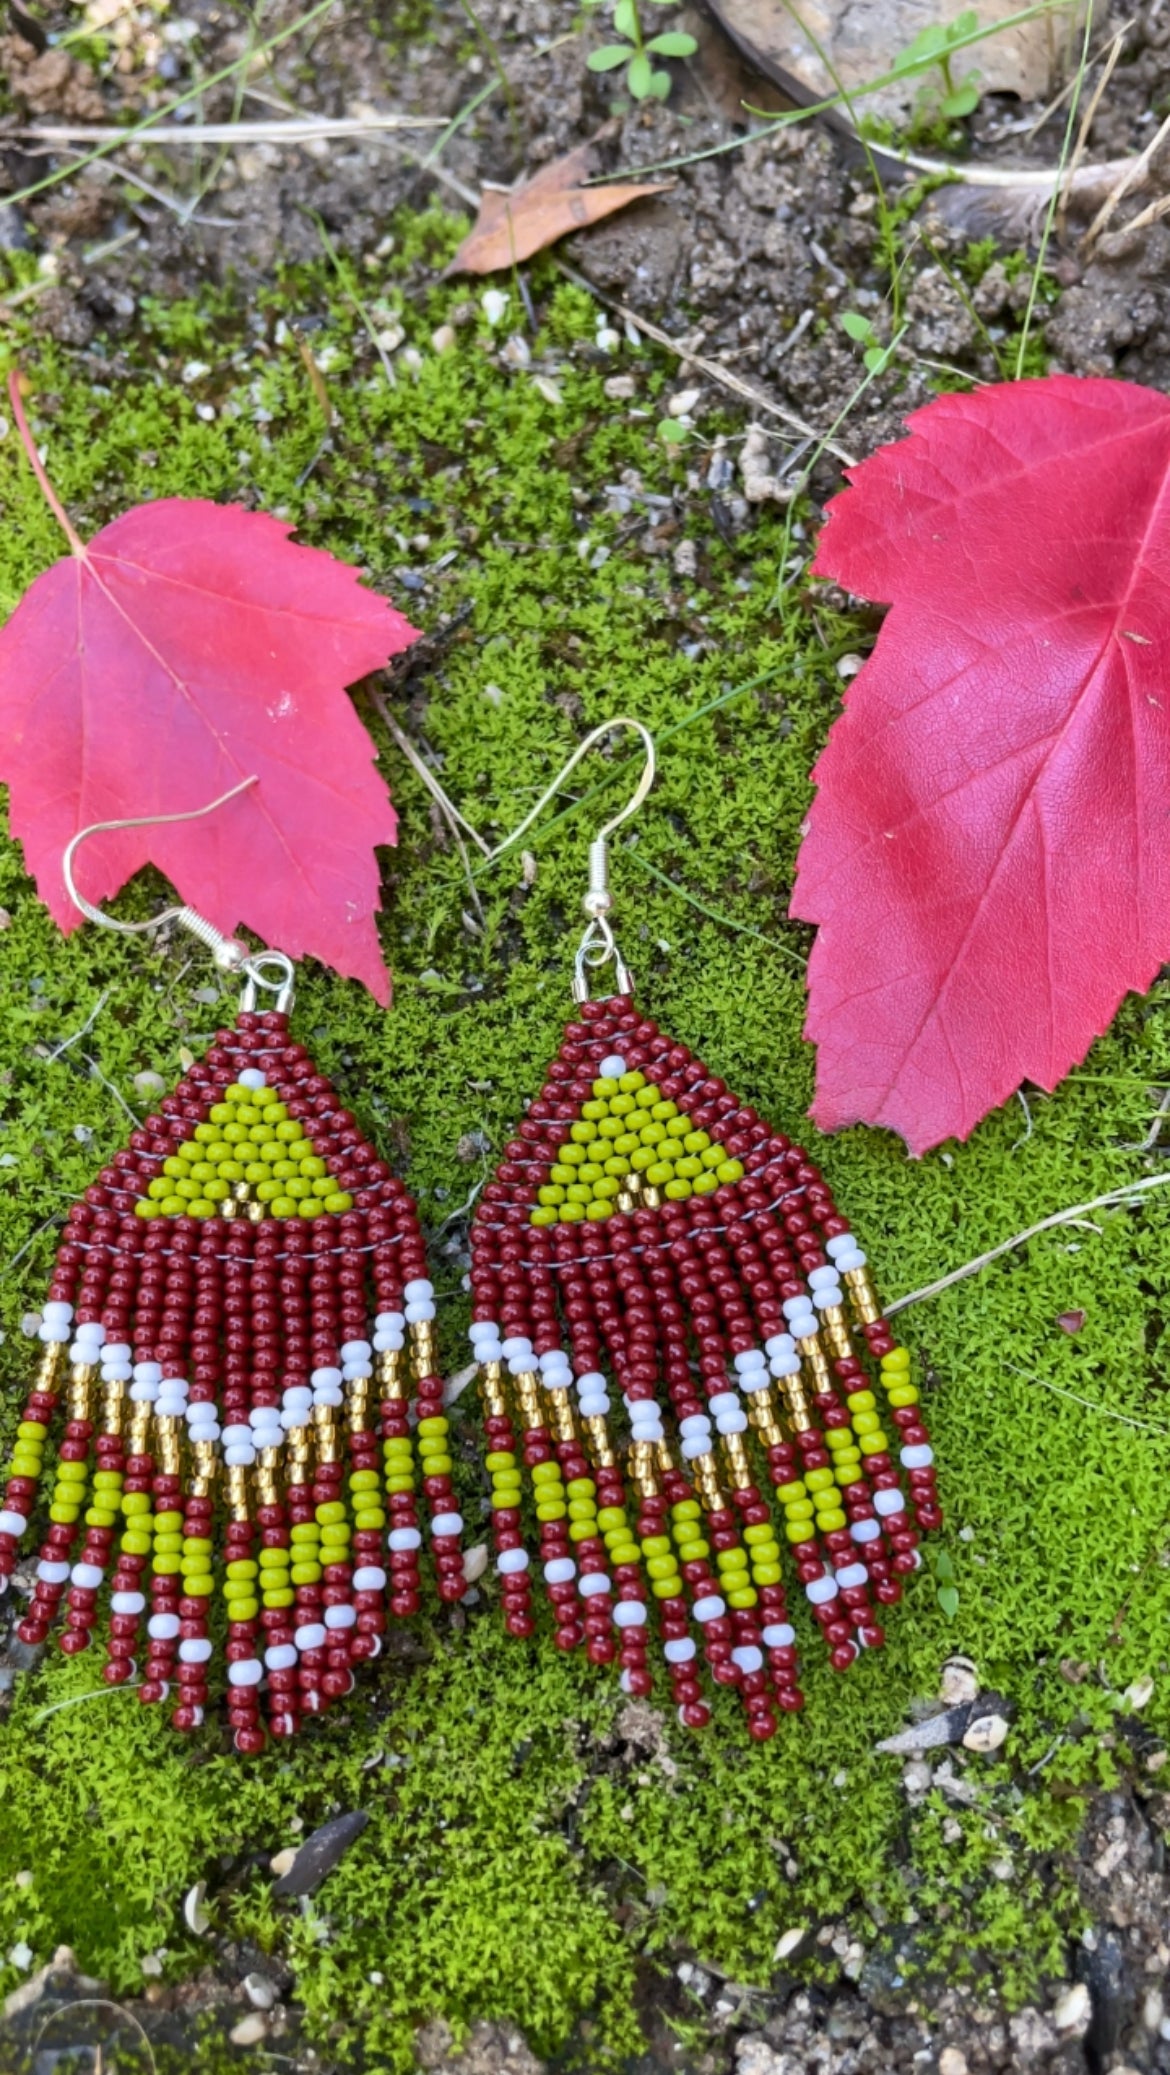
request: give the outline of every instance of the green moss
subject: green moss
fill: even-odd
[[[1156,1678],[1148,1720],[1165,1731],[1170,1573],[1163,1560],[1170,1444],[1159,1385],[1168,1272],[1165,1210],[1156,1198],[1056,1231],[906,1316],[907,1335],[928,1381],[960,1606],[949,1621],[925,1572],[890,1619],[888,1646],[838,1681],[808,1647],[807,1711],[764,1750],[746,1744],[735,1705],[721,1698],[705,1738],[665,1731],[664,1753],[614,1762],[615,1687],[548,1648],[510,1645],[484,1615],[419,1624],[426,1662],[400,1662],[295,1748],[246,1767],[223,1755],[212,1731],[187,1748],[127,1693],[92,1692],[93,1666],[55,1660],[20,1686],[0,1747],[0,1955],[25,1938],[39,1963],[62,1941],[123,1996],[141,1987],[141,1957],[164,1947],[175,1980],[202,1964],[180,1914],[188,1883],[208,1878],[216,1922],[290,1963],[312,2035],[376,2068],[407,2070],[417,2021],[506,2016],[541,2050],[600,2069],[637,2050],[633,1967],[689,1949],[744,1981],[767,1981],[780,1932],[826,1916],[893,1943],[908,1976],[990,1965],[1014,1997],[1031,1991],[1079,1920],[1068,1866],[1079,1789],[1116,1760],[1102,1744],[1130,1680]],[[779,618],[773,604],[782,526],[766,517],[734,548],[712,526],[705,492],[679,502],[700,574],[684,583],[604,495],[631,468],[659,496],[685,489],[693,456],[667,451],[654,429],[674,368],[640,353],[639,417],[607,403],[590,302],[537,270],[543,358],[561,401],[497,359],[498,338],[478,316],[439,357],[429,336],[467,289],[414,293],[410,265],[446,256],[456,227],[435,214],[399,224],[395,272],[362,290],[377,324],[401,320],[424,363],[390,389],[330,268],[301,270],[250,313],[229,295],[144,309],[131,360],[98,381],[54,346],[12,333],[34,388],[28,404],[58,490],[84,530],[144,497],[181,494],[248,500],[296,519],[302,537],[357,561],[437,639],[400,717],[433,751],[451,795],[489,837],[507,832],[590,724],[629,711],[657,732],[662,773],[649,809],[613,857],[623,939],[645,1005],[778,1124],[799,1130],[814,1065],[801,1039],[807,934],[784,919],[812,762],[839,705],[835,659],[863,633],[821,604]],[[403,837],[386,862],[385,947],[396,978],[393,1012],[310,965],[300,979],[298,1031],[409,1180],[434,1239],[447,1360],[463,1361],[457,1214],[482,1180],[559,1039],[594,811],[621,796],[602,758],[580,783],[592,806],[549,816],[528,840],[536,876],[513,854],[478,876],[481,930],[456,855],[437,841],[423,788],[392,746],[385,750]],[[213,971],[180,945],[53,930],[9,844],[0,851],[4,1032],[0,1223],[5,1438],[30,1364],[18,1321],[42,1291],[55,1219],[125,1135],[138,1071],[174,1076],[227,1010]],[[1133,1002],[1057,1094],[997,1113],[971,1139],[912,1166],[896,1141],[859,1129],[824,1145],[807,1129],[890,1294],[920,1286],[1042,1214],[1148,1171],[1140,1143],[1167,1075],[1163,989]],[[872,1753],[960,1648],[1019,1708],[1002,1763],[972,1763],[979,1806],[952,1806],[938,1790],[909,1810],[895,1761]],[[371,1825],[307,1910],[272,1902],[266,1859],[304,1825],[361,1805]],[[4,612],[62,545],[10,434],[0,447]],[[477,1527],[484,1515],[470,1393],[456,1415],[463,1504]],[[290,326],[308,323],[337,417],[328,438]],[[148,873],[123,897],[123,913],[151,913],[164,890]],[[1060,1673],[1066,1658],[1103,1669],[1075,1688]],[[1087,1314],[1075,1339],[1056,1325],[1070,1308]]]

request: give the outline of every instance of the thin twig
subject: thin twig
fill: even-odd
[[[1065,178],[1088,57],[1092,24],[1092,8],[1087,11],[1082,42],[1082,52],[1074,93],[1071,100],[1058,165],[1056,182],[1046,209],[1019,335],[1014,379],[1020,380],[1023,376],[1032,320],[1051,237],[1055,226],[1058,204],[1063,193]]]
[[[34,1726],[38,1726],[50,1717],[65,1709],[90,1702],[100,1697],[105,1697],[113,1693],[134,1691],[144,1682],[136,1681],[117,1685],[97,1687],[85,1693],[69,1697],[40,1709],[33,1717]]]
[[[381,343],[367,308],[348,283],[340,258],[317,211],[309,211],[323,248],[334,270],[344,296],[357,313],[378,356],[389,387],[393,389],[397,387],[397,379],[388,355]]]
[[[125,2020],[134,2030],[142,2041],[153,2075],[157,2075],[157,2064],[149,2036],[134,2012],[108,1998],[100,1997],[88,1997],[69,2001],[47,2013],[40,2022],[32,2044],[32,2059],[38,2058],[38,2048],[47,2029],[58,2018],[64,2016],[72,2018],[75,2013],[88,2009],[100,2009],[115,2012],[120,2020]],[[53,2060],[65,2057],[54,2055]]]
[[[1047,1230],[1074,1222],[1093,1210],[1114,1206],[1132,1206],[1137,1195],[1170,1184],[1170,1173],[1136,1179],[1124,1186],[1081,1204],[1053,1213],[930,1284],[896,1299],[885,1307],[887,1316],[892,1316],[909,1306],[933,1297],[950,1287],[980,1272],[1000,1256],[1017,1248]]]
[[[791,959],[803,969],[808,961],[776,939],[713,908],[644,857],[634,845],[626,845],[624,855],[700,913],[724,928],[750,937]]]
[[[140,1129],[142,1120],[135,1114],[117,1088],[106,1078],[98,1064],[91,1055],[83,1054],[93,1079],[97,1081],[120,1106],[130,1120],[135,1130]]]
[[[34,1231],[18,1251],[0,1271],[0,1279],[6,1278],[19,1264],[42,1234],[57,1225],[59,1219],[54,1215],[46,1219]]]
[[[159,188],[141,174],[123,165],[112,155],[104,161],[114,177],[123,181],[171,211],[184,223],[193,223],[203,227],[239,230],[238,220],[206,215]]]
[[[462,832],[466,832],[486,855],[490,847],[462,816],[420,754],[397,722],[384,696],[377,688],[372,688],[370,697],[386,728],[437,804],[449,828],[460,857],[471,899],[481,926],[486,921],[476,885],[470,859]]]
[[[1069,195],[1082,158],[1096,113],[1120,56],[1129,26],[1127,23],[1118,31],[1110,47],[1102,73],[1083,116],[1075,147],[1059,189],[1058,222],[1062,235],[1064,230]]]

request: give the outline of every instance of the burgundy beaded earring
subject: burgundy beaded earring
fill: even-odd
[[[631,981],[610,927],[605,841],[642,799],[654,776],[654,743],[640,724],[622,719],[593,732],[576,755],[617,725],[635,729],[648,753],[637,796],[591,846],[586,932],[577,953],[574,996],[579,1008],[547,1077],[480,1200],[472,1231],[473,1346],[479,1369],[504,1620],[514,1636],[534,1632],[533,1583],[544,1584],[559,1649],[585,1648],[593,1663],[619,1662],[625,1692],[648,1695],[653,1628],[682,1722],[697,1728],[709,1720],[699,1669],[741,1693],[752,1737],[765,1741],[802,1701],[781,1556],[784,1545],[837,1671],[884,1640],[880,1619],[919,1562],[916,1533],[941,1524],[932,1454],[906,1355],[883,1318],[866,1261],[816,1165],[634,1006]],[[609,967],[609,992],[591,1000],[589,977]]]
[[[59,1413],[64,1413],[31,1601],[16,1633],[26,1646],[42,1646],[60,1623],[59,1647],[72,1656],[101,1640],[107,1684],[136,1682],[140,1702],[171,1703],[175,1729],[199,1727],[214,1684],[224,1686],[236,1750],[253,1754],[351,1690],[354,1667],[378,1656],[388,1617],[418,1612],[424,1524],[429,1530],[440,1597],[453,1602],[466,1590],[434,1339],[434,1298],[414,1204],[289,1029],[294,967],[282,953],[249,954],[186,908],[170,911],[245,979],[241,1011],[70,1211],[39,1328],[44,1350],[20,1426],[0,1507],[0,1588],[9,1580],[37,1508],[44,1460]],[[66,881],[85,914],[120,929],[76,894],[68,866],[79,836],[66,855]],[[417,1448],[429,1521],[421,1516],[412,1463]]]

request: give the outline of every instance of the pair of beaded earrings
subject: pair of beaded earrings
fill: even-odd
[[[639,723],[620,720],[593,731],[522,829],[596,740],[621,725],[642,736],[647,764],[635,798],[593,843],[571,1023],[547,1078],[480,1199],[472,1229],[470,1283],[500,1598],[509,1633],[532,1636],[542,1587],[556,1647],[617,1664],[627,1693],[650,1695],[654,1645],[684,1725],[709,1721],[699,1669],[741,1693],[752,1738],[765,1741],[802,1701],[781,1557],[784,1544],[837,1671],[884,1638],[879,1618],[919,1562],[916,1532],[940,1525],[932,1455],[907,1360],[882,1316],[866,1262],[817,1167],[639,1010],[610,922],[606,840],[646,794],[654,774],[654,744]],[[20,1641],[80,1654],[100,1639],[103,1679],[170,1708],[175,1729],[194,1731],[220,1682],[237,1751],[254,1754],[349,1693],[356,1667],[377,1657],[388,1620],[420,1611],[424,1540],[444,1602],[467,1590],[425,1246],[412,1200],[289,1030],[294,968],[282,953],[251,954],[185,908],[168,911],[245,980],[240,1012],[69,1212],[40,1326],[43,1348],[0,1500],[0,1584],[12,1577],[41,1496],[46,1452],[54,1447],[52,1485]],[[883,1419],[896,1430],[904,1493]]]

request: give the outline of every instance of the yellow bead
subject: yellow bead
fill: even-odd
[[[804,1498],[798,1500],[786,1502],[785,1507],[786,1518],[789,1522],[798,1521],[811,1521],[814,1514],[814,1506],[812,1500]]]
[[[567,1201],[559,1207],[557,1214],[558,1222],[575,1222],[584,1220],[586,1214],[584,1206],[580,1203],[575,1201]]]
[[[514,1468],[516,1460],[515,1455],[509,1451],[493,1451],[486,1456],[485,1467],[490,1471]]]
[[[791,1520],[786,1523],[785,1530],[785,1535],[788,1542],[793,1545],[804,1543],[814,1538],[815,1530],[810,1522],[805,1520]]]
[[[561,1473],[559,1464],[553,1461],[544,1461],[534,1466],[532,1472],[532,1480],[534,1485],[552,1484],[559,1485],[561,1481]]]
[[[322,1567],[316,1563],[307,1561],[295,1563],[291,1569],[290,1576],[293,1586],[309,1585],[319,1582],[322,1574]]]
[[[562,1187],[554,1185],[545,1185],[538,1190],[538,1203],[545,1207],[554,1207],[565,1201],[565,1192]]]
[[[658,1599],[678,1598],[682,1596],[682,1585],[681,1580],[676,1573],[673,1577],[663,1578],[654,1578],[650,1580],[651,1591],[654,1597]]]
[[[245,1622],[255,1620],[259,1614],[260,1609],[258,1600],[254,1597],[249,1599],[233,1600],[228,1606],[228,1617],[230,1622]]]
[[[193,1576],[184,1576],[184,1591],[187,1596],[196,1597],[208,1597],[214,1592],[214,1578],[209,1574],[205,1575],[201,1574]],[[123,1546],[128,1547],[128,1537]]]
[[[148,1198],[143,1198],[135,1203],[135,1215],[144,1219],[154,1218],[162,1214],[159,1205]]]
[[[554,1521],[563,1519],[566,1514],[566,1508],[562,1502],[551,1500],[539,1502],[536,1508],[537,1518],[541,1521]]]
[[[281,1195],[272,1201],[270,1208],[273,1216],[279,1218],[289,1218],[297,1215],[297,1206],[295,1201],[286,1195]]]
[[[226,1567],[226,1576],[230,1581],[255,1579],[258,1574],[258,1566],[252,1559],[238,1559],[228,1563]]]
[[[876,1407],[877,1401],[872,1391],[865,1389],[848,1394],[846,1402],[850,1411],[854,1413],[873,1411]]]
[[[98,1528],[106,1528],[115,1525],[117,1518],[116,1512],[106,1507],[95,1504],[86,1510],[85,1521],[88,1526]]]
[[[321,1526],[331,1525],[343,1523],[346,1517],[346,1510],[344,1504],[340,1501],[329,1501],[318,1505],[315,1510],[316,1521]]]
[[[604,1220],[613,1214],[613,1207],[612,1203],[600,1197],[596,1197],[586,1208],[585,1214],[587,1219],[593,1221]]]
[[[290,1530],[290,1541],[292,1545],[310,1544],[316,1548],[320,1538],[319,1530],[315,1522],[302,1522],[292,1526]]]
[[[649,1558],[646,1564],[647,1573],[653,1579],[659,1580],[674,1579],[678,1576],[676,1563],[673,1556],[657,1555]]]
[[[916,1386],[908,1383],[890,1385],[888,1389],[888,1398],[891,1406],[898,1409],[915,1404],[919,1402],[919,1392]]]
[[[264,1595],[264,1604],[267,1609],[281,1609],[293,1606],[295,1602],[295,1594],[291,1589],[281,1588],[271,1591],[266,1591]]]
[[[162,1576],[172,1576],[179,1575],[182,1567],[180,1558],[173,1554],[160,1554],[156,1553],[153,1560],[152,1568],[155,1575]]]
[[[827,1534],[844,1530],[848,1524],[847,1517],[843,1510],[835,1509],[818,1514],[818,1526],[822,1532]]]
[[[664,1193],[669,1200],[685,1201],[693,1194],[691,1182],[685,1178],[679,1177],[666,1183]]]
[[[727,1593],[728,1604],[734,1609],[743,1610],[756,1606],[758,1602],[758,1596],[753,1587],[746,1585]]]
[[[287,1569],[289,1561],[289,1550],[281,1548],[263,1548],[259,1554],[259,1563],[262,1571]]]
[[[806,1490],[815,1492],[833,1486],[833,1473],[830,1468],[825,1467],[806,1472],[804,1479]]]
[[[860,1444],[861,1453],[867,1455],[885,1452],[887,1445],[887,1437],[882,1430],[872,1433],[868,1433],[861,1437]]]
[[[781,1566],[778,1561],[753,1563],[753,1581],[758,1587],[770,1586],[780,1583],[783,1575]]]
[[[133,1531],[127,1531],[123,1536],[121,1546],[123,1551],[132,1555],[145,1556],[149,1554],[151,1549],[151,1539],[149,1533]]]
[[[902,1371],[908,1371],[910,1367],[910,1357],[909,1352],[905,1347],[897,1346],[881,1358],[881,1366],[883,1373]]]
[[[784,1505],[805,1498],[805,1487],[802,1481],[793,1481],[777,1488],[777,1497]]]
[[[611,1562],[615,1566],[637,1565],[639,1561],[639,1553],[636,1545],[631,1542],[608,1545]]]
[[[393,1496],[413,1491],[414,1487],[412,1476],[394,1475],[387,1474],[385,1485],[387,1496]]]
[[[548,1226],[558,1222],[558,1213],[553,1207],[536,1207],[530,1212],[529,1219],[530,1224],[534,1226]]]

